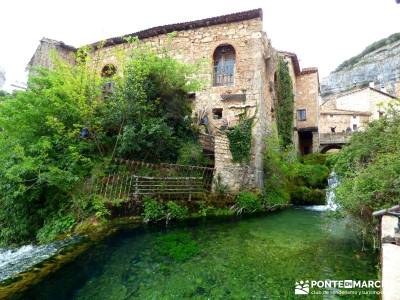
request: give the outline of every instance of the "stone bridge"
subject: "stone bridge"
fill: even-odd
[[[343,145],[347,144],[351,136],[351,133],[321,133],[319,137],[320,141],[320,145],[319,150],[321,153],[325,153],[330,150],[333,149],[340,149],[344,146]]]

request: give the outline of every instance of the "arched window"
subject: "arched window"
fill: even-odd
[[[214,61],[214,86],[226,86],[226,85],[230,86],[234,84],[235,61],[236,57],[235,50],[231,45],[222,45],[217,47],[214,53],[213,59]]]
[[[101,71],[101,76],[104,78],[109,78],[113,77],[116,73],[117,72],[117,68],[112,64],[108,64],[104,66]],[[103,85],[103,98],[106,98],[113,93],[114,85],[114,81],[113,83],[112,79],[106,79],[106,81]]]
[[[113,76],[115,75],[117,70],[115,66],[112,64],[108,64],[104,66],[101,72],[101,76],[104,77],[108,78]]]

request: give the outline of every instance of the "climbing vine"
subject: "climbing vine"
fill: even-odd
[[[251,144],[252,138],[252,134],[251,134],[253,122],[254,117],[248,117],[246,113],[245,113],[240,116],[238,124],[231,128],[227,132],[227,136],[229,140],[230,151],[231,151],[233,161],[241,163],[248,163],[250,160]]]
[[[279,137],[280,135],[281,146],[285,148],[293,143],[292,139],[293,135],[293,122],[294,100],[294,96],[293,89],[292,80],[290,76],[288,66],[286,62],[282,59],[280,59],[278,65],[276,77],[276,91],[277,101],[276,105],[277,117],[277,126]]]

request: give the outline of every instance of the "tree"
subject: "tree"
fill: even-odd
[[[110,79],[116,84],[112,95],[104,95],[103,84],[111,78],[101,78],[93,68],[90,57],[84,49],[77,52],[77,64],[73,66],[57,57],[53,57],[54,69],[37,69],[29,80],[29,89],[9,95],[0,104],[0,192],[0,244],[16,244],[37,239],[46,241],[70,229],[78,222],[89,216],[107,215],[105,204],[94,197],[90,197],[83,192],[85,181],[96,170],[108,163],[110,157],[117,155],[124,158],[175,161],[179,148],[193,132],[190,121],[191,110],[185,94],[200,86],[191,77],[195,68],[176,61],[165,52],[161,55],[139,47],[126,60],[121,73]]]
[[[289,72],[288,66],[284,59],[279,59],[278,66],[276,74],[276,95],[277,101],[276,105],[277,115],[277,126],[278,132],[281,142],[281,146],[284,148],[292,144],[293,134],[293,124],[294,102],[294,97],[292,81]]]

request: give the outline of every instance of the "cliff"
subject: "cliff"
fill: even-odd
[[[400,33],[396,33],[384,39],[378,41],[370,45],[361,53],[347,60],[340,65],[327,77],[322,80],[321,85],[321,92],[322,96],[344,91],[356,86],[363,86],[367,85],[371,82],[375,82],[375,85],[380,88],[385,88],[386,91],[394,95],[399,95],[400,67]]]

